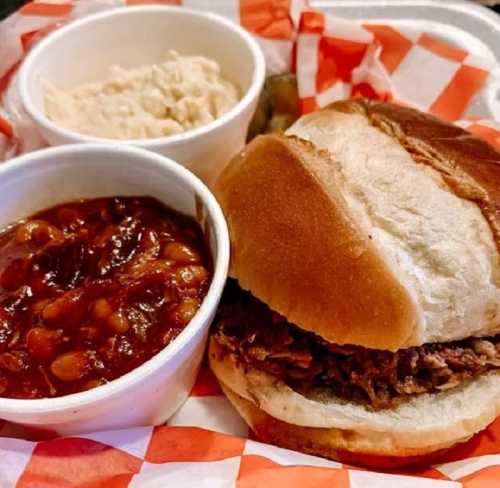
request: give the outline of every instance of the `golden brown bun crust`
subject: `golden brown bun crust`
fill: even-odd
[[[467,320],[461,327],[450,327],[447,321],[455,320],[453,314],[424,327],[424,308],[414,290],[411,280],[402,278],[398,267],[391,264],[385,248],[374,241],[346,201],[341,162],[332,160],[329,154],[298,138],[270,135],[258,137],[231,162],[216,184],[216,192],[227,218],[232,241],[232,273],[242,286],[293,323],[334,343],[349,343],[371,348],[395,350],[430,342],[425,334],[451,340],[467,337]],[[483,226],[492,228],[491,246],[500,244],[500,154],[487,144],[461,129],[414,110],[389,104],[359,100],[336,102],[318,114],[352,113],[365,118],[378,131],[385,133],[397,145],[402,145],[418,165],[425,164],[439,172],[450,191],[462,199],[472,201],[484,218]],[[482,293],[484,304],[472,302],[467,312],[478,316],[473,333],[479,335],[496,333],[498,321],[494,282],[498,279],[498,256],[491,256],[492,282],[484,285],[489,294]],[[361,144],[359,129],[353,128],[352,145]],[[429,295],[443,293],[428,285]],[[489,252],[483,238],[478,237],[478,244],[484,244],[485,253]],[[453,279],[446,283],[453,295]],[[373,147],[374,151],[384,151],[391,155],[388,149]],[[420,259],[416,250],[412,259]],[[450,246],[455,245],[451,235]]]
[[[243,287],[294,323],[325,338],[331,342],[358,344],[367,347],[385,349],[397,349],[408,342],[415,329],[416,313],[413,301],[373,246],[368,235],[364,234],[348,213],[342,196],[331,180],[328,185],[316,177],[312,166],[322,167],[327,154],[316,151],[312,145],[298,139],[277,135],[257,137],[233,160],[217,182],[216,194],[226,215],[230,231],[232,250],[232,273]],[[363,296],[362,304],[352,305],[357,296]]]
[[[251,428],[260,441],[281,447],[354,465],[362,466],[373,469],[395,469],[410,466],[427,466],[438,462],[453,444],[434,452],[404,456],[389,456],[366,453],[354,452],[348,449],[355,447],[360,436],[354,431],[331,428],[329,429],[304,427],[286,423],[271,416],[246,399],[236,393],[229,387],[221,382],[221,388],[230,401]]]
[[[453,191],[462,198],[473,201],[478,205],[491,228],[498,248],[500,248],[500,153],[487,143],[463,129],[416,110],[388,103],[360,99],[335,102],[325,109],[348,113],[357,113],[365,115],[373,125],[400,142],[403,147],[419,162],[430,166],[441,173],[442,177]]]

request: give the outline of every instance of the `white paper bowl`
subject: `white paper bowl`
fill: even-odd
[[[170,48],[184,55],[199,54],[215,59],[220,64],[223,75],[240,87],[242,98],[234,108],[212,123],[184,133],[163,138],[121,141],[166,155],[186,166],[207,182],[211,182],[224,166],[244,145],[248,126],[255,109],[265,76],[265,60],[257,42],[243,28],[217,15],[195,11],[183,7],[153,6],[137,6],[110,10],[72,22],[56,31],[36,45],[26,58],[19,72],[20,94],[24,107],[50,145],[102,141],[106,140],[77,133],[59,126],[45,116],[40,82],[41,76],[62,88],[74,87],[80,84],[104,79],[109,65],[116,64],[126,68],[148,65],[162,61]]]
[[[53,430],[62,435],[99,430],[163,423],[184,401],[193,385],[204,351],[209,326],[212,320],[226,280],[229,260],[229,239],[226,225],[221,209],[213,196],[200,180],[180,165],[164,157],[142,149],[118,145],[87,144],[44,149],[15,159],[0,166],[0,228],[51,206],[81,198],[126,195],[145,195],[157,198],[168,206],[197,219],[206,233],[213,258],[214,274],[208,293],[196,315],[178,337],[162,351],[138,368],[107,384],[85,392],[48,399],[23,400],[0,398],[0,418],[21,424]]]

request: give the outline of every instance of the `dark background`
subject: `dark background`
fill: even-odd
[[[20,0],[0,0],[0,19],[4,18],[6,16],[18,8],[23,4],[27,2]]]
[[[25,3],[27,3],[26,0],[0,0],[0,19],[4,18],[4,17],[18,8]],[[500,5],[493,7],[496,11],[500,13]]]

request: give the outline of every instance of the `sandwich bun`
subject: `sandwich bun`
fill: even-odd
[[[228,221],[232,243],[231,273],[245,289],[296,325],[333,343],[358,345],[369,348],[394,350],[435,342],[445,342],[475,336],[494,335],[500,331],[500,262],[498,250],[500,219],[500,154],[487,144],[461,129],[416,111],[391,105],[357,100],[337,103],[324,110],[303,116],[288,130],[288,135],[267,135],[256,138],[230,163],[217,182],[216,193]]]
[[[297,392],[267,373],[241,364],[211,337],[209,347],[209,363],[225,394],[252,429],[260,440],[287,448],[325,457],[377,468],[424,464],[457,443],[466,441],[493,421],[500,413],[500,374],[493,371],[453,389],[433,394],[419,395],[393,409],[374,411],[362,405],[346,401],[321,391]]]

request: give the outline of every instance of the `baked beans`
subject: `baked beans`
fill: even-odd
[[[192,219],[172,211],[156,200],[146,197],[118,197],[82,201],[61,205],[41,212],[4,230],[0,235],[0,396],[12,398],[38,398],[59,396],[89,389],[110,381],[141,365],[171,342],[193,318],[207,292],[211,279],[211,260],[199,225]]]

